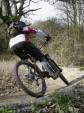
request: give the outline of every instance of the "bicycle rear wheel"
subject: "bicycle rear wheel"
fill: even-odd
[[[26,61],[19,61],[16,65],[16,79],[21,88],[28,94],[34,97],[40,97],[44,95],[46,91],[46,83],[44,78],[38,75],[41,73],[38,71],[40,69],[38,67],[31,63]]]

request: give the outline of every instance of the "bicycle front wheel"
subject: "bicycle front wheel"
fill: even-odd
[[[16,79],[21,88],[28,94],[34,97],[41,97],[45,94],[46,90],[46,83],[44,78],[39,76],[40,73],[39,72],[37,68],[39,67],[34,67],[36,66],[31,63],[26,61],[19,61],[16,65]]]

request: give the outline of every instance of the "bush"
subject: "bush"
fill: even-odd
[[[74,65],[78,65],[83,66],[84,64],[84,42],[83,38],[84,34],[83,31],[80,37],[77,36],[77,32],[78,28],[77,30],[76,28],[74,32],[71,25],[68,32],[67,27],[65,24],[62,24],[62,25],[55,20],[51,19],[53,20],[48,20],[44,22],[41,22],[37,23],[37,27],[41,27],[39,28],[43,29],[49,33],[52,38],[52,39],[49,44],[50,45],[48,45],[44,48],[45,52],[48,52],[52,58],[56,60],[59,64],[67,66],[72,65],[72,66]]]

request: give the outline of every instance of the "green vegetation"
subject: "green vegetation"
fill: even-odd
[[[84,69],[84,67],[80,67],[80,71],[83,71]]]
[[[45,104],[37,104],[35,103],[32,107],[32,113],[80,113],[78,109],[74,107],[74,104],[69,97],[63,94],[58,94],[54,93],[51,97],[50,95],[51,100],[49,102],[49,100],[44,103]]]
[[[15,113],[15,111],[10,108],[0,108],[0,113]]]
[[[33,103],[31,105],[28,113],[82,113],[81,109],[75,107],[75,104],[70,97],[66,96],[67,95],[60,93],[56,93],[55,91],[55,93],[51,95],[48,97],[43,101],[43,98],[41,101]],[[25,107],[21,109],[17,107],[17,109],[14,108],[14,111],[13,108],[2,108],[0,109],[0,113],[16,113],[16,111],[20,111],[24,109],[24,112],[22,113],[27,113],[27,107],[25,112]],[[18,109],[20,110],[17,110]]]

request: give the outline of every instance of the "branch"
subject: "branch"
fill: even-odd
[[[18,17],[16,18],[20,19],[23,14],[23,7],[25,0],[18,0],[20,1],[20,5],[18,11],[17,9],[17,13]]]
[[[13,0],[13,3],[15,11],[15,16],[17,16],[17,11],[18,11],[17,7],[17,3],[16,0]],[[19,2],[19,1],[18,0],[18,2]]]
[[[25,19],[26,18],[29,17],[31,15],[36,15],[32,13],[28,13],[30,14],[23,15]]]
[[[24,11],[24,15],[30,12],[32,12],[36,11],[40,9],[41,9],[43,8],[39,8],[37,9],[32,9],[25,12]]]
[[[20,0],[20,5],[19,10],[22,10],[23,8],[23,7],[25,0]]]
[[[29,0],[29,2],[28,6],[30,6],[31,0]]]
[[[40,0],[37,1],[31,0],[31,2],[36,3],[40,2],[38,1]]]
[[[31,2],[36,3],[40,2],[38,1],[40,0],[36,1],[30,0],[29,1],[28,5],[23,8],[24,9],[28,7],[29,7]]]
[[[25,0],[20,0],[20,2],[19,13],[20,15],[23,11],[23,7]],[[20,12],[21,12],[21,13],[20,14]]]

